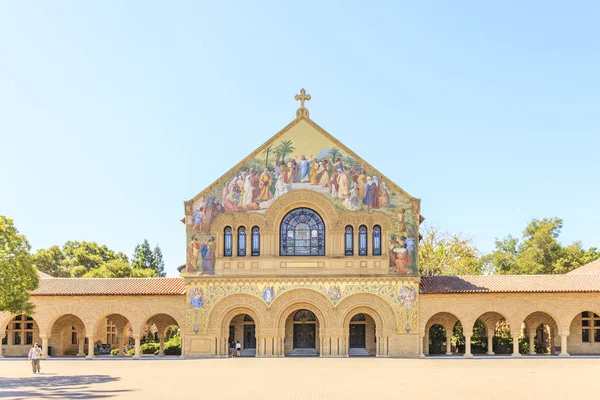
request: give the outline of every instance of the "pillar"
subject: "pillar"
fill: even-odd
[[[126,355],[123,349],[124,349],[124,334],[122,329],[120,335],[118,332],[117,336],[117,340],[119,352],[118,356],[120,356],[121,357]]]
[[[520,334],[518,333],[516,333],[512,335],[513,343],[513,350],[512,357],[521,357],[521,355],[519,351],[519,338]]]
[[[2,341],[1,339],[7,334],[5,333],[0,332],[0,359],[3,358],[4,358],[2,347]]]
[[[569,331],[564,331],[560,333],[561,341],[561,351],[559,355],[561,357],[569,357],[570,355],[567,351],[567,339],[570,333]]]
[[[465,350],[464,357],[469,358],[473,358],[473,356],[471,352],[471,341],[472,333],[464,333],[465,339]]]
[[[183,329],[180,329],[181,348],[181,352],[180,359],[185,359],[185,336],[183,332]]]
[[[450,332],[450,334],[446,334],[446,355],[450,356],[451,355],[452,355],[451,345],[451,341],[452,335]]]
[[[78,352],[77,356],[85,356],[84,349],[85,340],[83,339],[84,335],[82,333],[78,332],[77,334],[78,344]]]
[[[421,358],[425,358],[426,356],[425,351],[426,347],[425,345],[426,335],[422,333],[420,337],[419,353],[419,357]],[[379,355],[383,353],[383,348],[382,337],[378,337],[378,352],[377,356],[381,356]]]
[[[382,338],[383,342],[384,356],[388,356],[389,354],[388,342],[388,338],[387,336],[383,336]]]
[[[495,329],[488,329],[487,332],[487,350],[486,354],[489,355],[493,355],[495,354],[493,350],[493,339],[495,335]]]
[[[88,354],[86,357],[86,359],[90,360],[94,358],[94,339],[93,335],[89,335],[88,337],[87,335],[88,343]]]
[[[41,358],[45,360],[48,356],[48,345],[49,339],[47,335],[40,335],[40,337],[42,340],[42,354]]]
[[[141,337],[138,335],[134,335],[135,343],[135,355],[134,353],[133,359],[135,359],[137,360],[141,358]]]
[[[163,334],[159,334],[159,352],[158,356],[161,357],[162,357],[165,355],[164,350],[164,336]]]
[[[530,355],[534,355],[536,354],[535,347],[535,331],[532,332],[530,329],[529,334],[529,353]]]
[[[423,337],[422,339],[423,345],[423,354],[426,355],[424,356],[429,355],[429,332],[426,332]]]

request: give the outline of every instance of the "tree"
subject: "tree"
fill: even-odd
[[[427,225],[423,228],[422,233],[423,238],[419,247],[419,270],[422,275],[479,275],[487,272],[487,258],[482,255],[472,242],[472,240],[456,234],[452,235],[446,232],[441,232],[439,228]]]
[[[158,245],[152,250],[147,239],[144,239],[143,243],[135,246],[132,264],[133,269],[154,271],[154,276],[164,277],[166,275],[164,271],[164,263],[161,250]]]
[[[332,148],[330,149],[329,149],[328,153],[331,158],[332,162],[332,165],[334,165],[336,161],[336,159],[342,157],[342,154],[340,150],[336,148]]]
[[[263,150],[262,154],[265,155],[265,168],[268,168],[268,163],[269,153],[271,152],[272,144],[270,144]]]
[[[19,234],[12,220],[4,216],[0,216],[0,311],[7,311],[14,314],[23,313],[30,314],[34,311],[34,306],[29,300],[29,293],[37,288],[39,281],[36,268],[34,267],[32,255],[29,253],[30,246],[24,235]]]
[[[276,163],[278,163],[279,161],[283,162],[288,154],[290,154],[294,152],[295,148],[293,144],[292,140],[284,140],[286,141],[281,141],[281,144],[276,147],[275,150],[276,156],[277,154]]]
[[[65,254],[62,251],[59,246],[52,246],[47,249],[40,249],[34,256],[34,263],[37,269],[40,271],[55,277],[67,277],[71,276],[66,260]],[[81,268],[85,270],[85,266]]]
[[[558,240],[563,224],[562,219],[555,217],[553,218],[533,219],[527,226],[523,232],[522,239],[514,238],[510,235],[502,240],[496,240],[496,249],[491,255],[491,260],[494,271],[500,274],[563,274],[595,260],[600,258],[600,253],[595,247],[585,250],[580,242],[575,242],[564,248]]]

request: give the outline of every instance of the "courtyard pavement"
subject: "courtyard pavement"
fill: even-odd
[[[306,399],[517,399],[561,399],[598,398],[597,386],[600,373],[600,358],[548,358],[513,359],[452,359],[314,358],[286,358],[280,359],[252,358],[187,360],[150,358],[139,360],[98,359],[89,361],[78,359],[60,359],[42,360],[42,374],[33,376],[28,360],[0,359],[0,397],[15,399],[202,399],[218,400],[225,399],[271,400]]]

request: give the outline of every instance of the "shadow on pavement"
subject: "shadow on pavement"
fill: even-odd
[[[121,378],[104,375],[59,376],[46,376],[42,375],[23,378],[0,378],[0,397],[10,397],[16,399],[41,398],[54,399],[52,398],[87,399],[97,399],[113,397],[128,391],[129,390],[105,390],[94,388],[89,388],[88,385],[105,383],[117,381]]]

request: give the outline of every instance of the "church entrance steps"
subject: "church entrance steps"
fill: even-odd
[[[296,348],[291,352],[290,352],[288,356],[291,357],[318,357],[319,353],[313,348],[314,349],[306,348]]]
[[[240,354],[241,357],[255,357],[256,355],[256,348],[245,348],[247,349],[242,350]]]
[[[349,357],[368,357],[373,356],[364,348],[350,348],[348,353]]]

